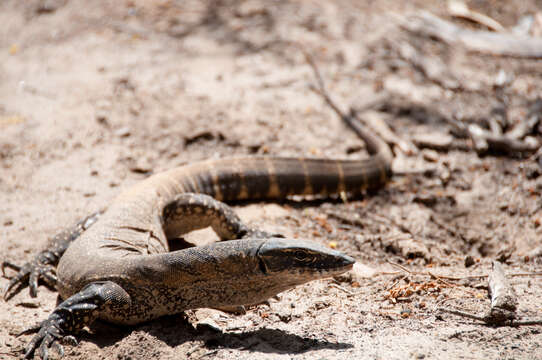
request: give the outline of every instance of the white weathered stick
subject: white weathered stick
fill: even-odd
[[[463,18],[481,24],[494,31],[501,32],[505,31],[505,29],[500,23],[486,15],[480,13],[472,10],[462,1],[454,0],[448,0],[448,10],[451,15],[457,17]]]
[[[516,311],[518,303],[516,293],[509,283],[501,263],[497,261],[493,261],[492,264],[493,268],[488,278],[489,292],[491,300],[491,307],[486,317],[487,318],[486,323],[490,319],[496,323],[501,323],[508,320],[514,320],[516,317]]]
[[[410,16],[402,22],[401,26],[409,31],[433,37],[450,44],[459,44],[472,51],[490,54],[529,58],[542,58],[542,38],[536,38],[528,36],[522,36],[509,33],[497,33],[486,31],[475,31],[462,28],[429,13],[425,11],[413,16]]]

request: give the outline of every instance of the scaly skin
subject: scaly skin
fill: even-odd
[[[247,227],[223,201],[253,199],[280,199],[294,194],[325,196],[342,193],[355,194],[382,186],[390,175],[391,153],[386,144],[376,138],[361,134],[374,154],[369,159],[353,161],[348,160],[256,157],[213,160],[189,165],[157,174],[122,192],[103,213],[95,217],[83,228],[81,223],[55,237],[55,259],[61,256],[56,274],[60,298],[65,299],[41,325],[35,328],[39,332],[26,347],[25,358],[30,358],[38,347],[41,358],[47,359],[50,346],[62,350],[57,340],[70,335],[97,319],[123,324],[134,324],[164,315],[201,307],[226,307],[258,303],[280,292],[306,282],[343,273],[351,268],[354,260],[338,252],[306,242],[276,238],[269,234]],[[209,246],[170,251],[169,242],[187,232],[210,225],[223,241]],[[11,296],[11,289],[22,282],[35,269],[31,262],[7,286],[5,297]],[[43,278],[53,284],[56,278]],[[34,274],[31,284],[38,279]]]

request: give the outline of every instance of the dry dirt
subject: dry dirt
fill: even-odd
[[[408,33],[398,28],[395,15],[427,9],[450,20],[443,1],[140,1],[31,1],[3,0],[0,7],[0,258],[22,264],[43,247],[48,237],[108,203],[121,189],[161,170],[202,159],[240,154],[274,154],[356,158],[367,156],[362,144],[310,88],[315,80],[299,46],[313,54],[334,98],[343,108],[363,106],[377,95],[385,95],[374,107],[401,139],[410,140],[428,133],[433,140],[450,133],[451,120],[478,124],[501,115],[512,125],[525,121],[534,102],[542,96],[542,62],[477,54]],[[331,245],[359,260],[358,273],[342,279],[314,282],[284,293],[241,316],[206,310],[171,316],[127,329],[99,323],[82,333],[79,346],[66,346],[66,359],[406,359],[542,359],[542,326],[493,327],[438,311],[443,307],[457,307],[480,315],[489,308],[485,278],[441,281],[424,274],[409,274],[388,262],[398,263],[410,270],[459,277],[489,273],[493,258],[507,259],[507,273],[541,272],[542,179],[538,156],[477,155],[468,140],[458,140],[463,145],[446,151],[423,150],[409,157],[396,148],[395,175],[388,187],[363,198],[325,202],[287,201],[277,204],[253,203],[235,205],[243,218],[266,229]],[[14,337],[19,331],[45,318],[55,306],[56,293],[42,286],[37,298],[31,298],[25,288],[7,303],[0,301],[0,358],[17,358],[30,336]],[[474,0],[468,4],[509,27],[542,9],[541,0],[506,1]],[[511,277],[520,301],[518,314],[525,318],[542,318],[542,277]],[[426,59],[439,59],[449,70],[447,82],[432,78],[401,56],[400,45],[407,41]],[[480,26],[456,19],[455,23],[476,29]],[[475,264],[464,266],[469,255]],[[540,140],[538,128],[532,135]]]

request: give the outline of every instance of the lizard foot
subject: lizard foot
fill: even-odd
[[[9,300],[12,297],[28,284],[31,297],[36,297],[37,295],[38,282],[40,279],[44,281],[47,286],[54,289],[57,283],[57,279],[54,266],[49,263],[49,258],[48,254],[43,252],[32,261],[28,262],[21,267],[9,262],[5,261],[1,264],[2,276],[7,277],[4,269],[8,268],[17,271],[16,275],[10,278],[9,282],[4,289],[3,296],[5,301]]]
[[[77,343],[74,337],[70,335],[65,336],[64,333],[63,326],[67,320],[63,318],[61,314],[54,312],[49,318],[38,325],[23,331],[18,336],[37,332],[37,333],[25,348],[24,359],[31,359],[38,348],[39,350],[39,355],[43,360],[47,360],[49,355],[49,348],[54,348],[61,358],[64,354],[64,349],[60,342],[61,341],[69,341]]]
[[[35,326],[20,333],[19,336],[24,334],[37,333],[28,344],[25,348],[24,358],[28,359],[32,358],[37,349],[39,352],[39,356],[44,360],[48,359],[50,348],[54,348],[62,357],[64,352],[61,342],[78,343],[71,334],[75,333],[82,329],[84,326],[89,325],[96,319],[100,311],[115,311],[124,306],[130,306],[130,297],[120,286],[110,281],[90,283],[79,292],[69,298],[56,307],[55,309],[46,320]]]
[[[62,231],[49,240],[47,248],[36,255],[32,261],[26,263],[22,267],[5,260],[0,266],[4,277],[7,277],[4,270],[7,268],[17,271],[16,275],[10,278],[10,281],[5,288],[3,293],[3,297],[6,302],[28,284],[31,297],[36,297],[38,290],[38,283],[40,279],[49,287],[55,289],[57,281],[55,268],[60,258],[69,245],[98,220],[103,211],[99,211],[88,216],[77,223],[73,226]]]

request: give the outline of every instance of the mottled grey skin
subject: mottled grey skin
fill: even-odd
[[[123,324],[134,324],[161,316],[199,307],[224,307],[258,303],[280,292],[306,282],[342,273],[351,268],[354,260],[333,250],[302,241],[279,239],[260,231],[248,228],[223,201],[233,200],[285,198],[293,194],[325,196],[336,194],[358,194],[365,190],[378,188],[386,182],[391,172],[391,153],[386,144],[376,138],[363,136],[374,156],[364,160],[348,160],[256,157],[213,160],[185,166],[157,174],[127,189],[114,199],[103,214],[93,217],[90,224],[65,231],[68,235],[53,238],[56,257],[61,256],[57,270],[59,295],[64,300],[37,329],[38,333],[27,346],[25,357],[30,358],[38,347],[42,358],[47,358],[49,346],[58,346],[58,340],[73,333],[97,319]],[[190,231],[211,226],[222,240],[229,240],[202,247],[170,251],[170,241]],[[9,296],[11,288],[28,276],[20,272],[5,290],[5,297]],[[28,272],[41,274],[44,264],[37,261]],[[63,255],[56,250],[68,248]]]
[[[124,290],[128,296],[117,296],[115,311],[104,306],[95,314],[96,318],[119,324],[135,324],[165,315],[174,314],[187,310],[205,307],[218,308],[224,306],[245,305],[259,303],[283,291],[312,280],[338,275],[350,269],[354,263],[353,259],[336,251],[308,242],[278,238],[250,239],[228,241],[201,247],[195,247],[168,253],[149,256],[143,259],[128,258],[114,259],[101,259],[103,267],[108,270],[108,276],[100,276],[100,281],[111,281]]]

